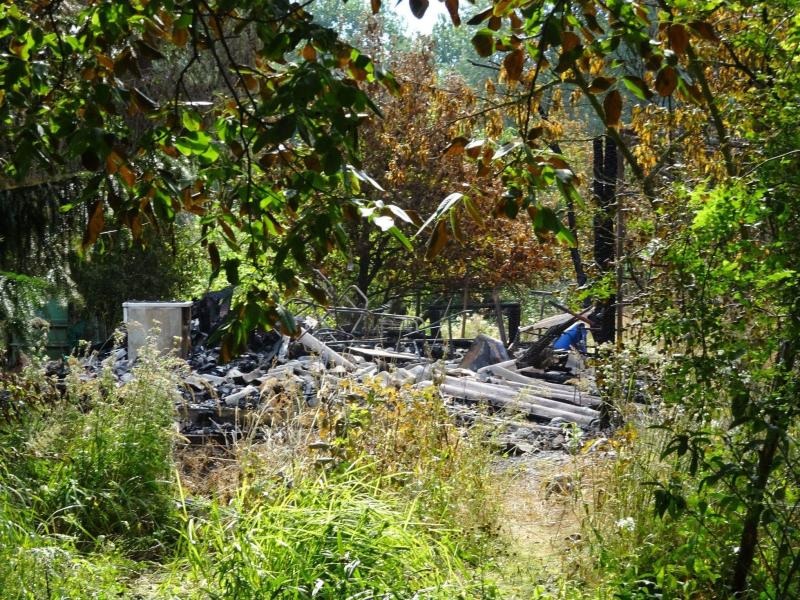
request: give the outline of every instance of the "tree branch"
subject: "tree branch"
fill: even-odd
[[[701,64],[690,43],[686,49],[690,68],[700,84],[703,97],[709,109],[714,127],[720,140],[720,145],[724,160],[728,176],[732,177],[736,176],[736,170],[730,150],[728,135],[721,115],[717,106]]]

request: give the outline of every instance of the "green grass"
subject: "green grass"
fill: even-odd
[[[177,573],[190,573],[198,597],[255,599],[260,598],[410,598],[414,596],[433,598],[490,597],[489,589],[464,558],[459,543],[460,533],[436,523],[419,521],[416,507],[407,503],[397,494],[388,491],[371,474],[371,464],[332,475],[307,480],[289,489],[277,483],[270,489],[261,488],[257,494],[245,487],[230,505],[211,504],[200,518],[187,513],[182,535],[181,557],[173,566]]]
[[[235,483],[225,493],[206,478],[203,489],[190,485],[175,447],[173,413],[179,365],[146,353],[132,382],[119,386],[106,366],[98,378],[86,379],[75,363],[62,394],[35,369],[0,381],[3,390],[12,392],[18,410],[0,420],[0,597],[4,599],[75,598],[492,598],[496,592],[486,573],[492,569],[491,498],[487,449],[465,442],[431,395],[373,388],[336,393],[322,412],[297,417],[271,442],[245,442],[226,459]],[[319,451],[308,447],[309,439],[326,440],[334,455],[320,462]]]
[[[27,515],[38,531],[49,534],[72,536],[83,549],[109,541],[125,546],[124,551],[131,553],[148,553],[157,551],[176,523],[174,466],[171,457],[174,436],[170,431],[176,391],[176,377],[170,370],[154,368],[156,357],[148,356],[136,370],[133,382],[121,387],[116,385],[107,366],[96,380],[83,380],[79,366],[74,363],[64,397],[45,405],[32,406],[24,417],[7,424],[0,435],[0,470],[3,488],[16,507]]]

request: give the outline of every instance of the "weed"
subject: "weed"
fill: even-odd
[[[353,465],[342,473],[303,480],[290,488],[278,482],[255,489],[242,487],[237,497],[228,507],[212,502],[202,518],[187,511],[182,540],[185,558],[174,565],[177,573],[190,572],[206,596],[229,598],[288,598],[405,597],[417,595],[430,598],[479,597],[483,582],[473,578],[460,555],[457,533],[434,523],[416,521],[415,508],[383,488],[382,482],[371,477],[371,465]]]
[[[0,425],[0,586],[4,598],[140,596],[186,598],[411,598],[492,598],[498,595],[487,574],[494,569],[496,519],[488,449],[469,440],[453,425],[433,391],[385,388],[373,383],[332,388],[329,400],[265,428],[231,449],[201,448],[174,450],[174,407],[177,387],[176,364],[145,350],[130,382],[119,385],[107,364],[94,379],[73,362],[61,396],[44,398],[42,390],[55,389],[38,374],[37,388],[17,379],[13,390],[26,406]]]

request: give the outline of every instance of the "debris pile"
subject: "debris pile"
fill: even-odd
[[[199,347],[188,359],[193,372],[185,381],[184,402],[180,409],[181,433],[192,442],[229,441],[249,432],[254,423],[266,426],[279,424],[303,406],[313,407],[324,401],[343,382],[376,380],[385,386],[421,388],[436,386],[446,407],[460,425],[482,423],[502,432],[498,438],[505,451],[525,452],[541,449],[558,449],[565,444],[565,426],[591,430],[599,427],[601,419],[601,401],[589,376],[578,377],[567,371],[545,371],[531,367],[520,368],[501,342],[484,335],[478,335],[468,350],[451,349],[446,357],[435,361],[415,339],[388,349],[368,340],[353,339],[324,342],[312,331],[313,324],[307,324],[295,341],[274,332],[261,337],[258,347],[228,364],[220,364],[218,350]]]
[[[229,295],[219,294],[194,305],[192,340],[194,347],[187,361],[192,371],[185,379],[178,408],[180,433],[191,443],[230,442],[247,434],[257,437],[264,427],[277,427],[305,408],[329,401],[347,382],[374,383],[397,388],[437,389],[448,411],[460,426],[487,425],[504,451],[518,453],[565,447],[569,437],[600,428],[602,403],[589,371],[576,367],[575,352],[549,352],[548,362],[538,369],[523,360],[531,346],[514,348],[515,358],[502,342],[482,334],[464,344],[448,343],[426,337],[415,320],[385,313],[357,314],[360,309],[348,308],[348,316],[355,316],[359,329],[323,328],[313,319],[301,320],[300,334],[293,340],[274,331],[253,333],[249,341],[249,351],[227,364],[222,363],[219,348],[213,347],[208,338],[228,310]],[[131,364],[124,348],[113,351],[113,372],[122,383],[131,379]],[[100,367],[96,358],[85,364],[89,371]],[[380,331],[370,326],[377,322]],[[388,322],[397,326],[383,327]]]

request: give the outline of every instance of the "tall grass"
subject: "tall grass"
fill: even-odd
[[[176,378],[171,370],[157,367],[158,357],[145,351],[145,356],[134,372],[133,380],[126,385],[118,385],[113,378],[110,363],[104,366],[98,378],[86,378],[77,362],[72,363],[64,397],[46,406],[32,407],[23,418],[4,427],[0,437],[0,468],[4,468],[3,487],[15,490],[18,506],[28,512],[37,528],[48,533],[75,536],[85,546],[110,540],[124,544],[127,550],[142,552],[156,548],[172,525],[171,518],[176,515],[174,505],[174,471],[171,455],[174,436],[171,429],[176,390]]]
[[[180,461],[188,454],[174,452],[174,403],[180,372],[177,364],[145,351],[131,381],[120,385],[107,364],[96,378],[88,377],[75,362],[60,394],[51,393],[57,388],[36,372],[0,385],[13,394],[19,410],[0,421],[0,598],[107,598],[111,597],[204,598],[490,598],[496,595],[484,572],[491,569],[493,510],[487,451],[465,439],[448,419],[434,394],[369,386],[338,391],[320,409],[308,411],[229,451],[225,465],[235,472],[223,489],[212,486],[213,478],[203,474],[205,485],[191,484]],[[220,453],[218,448],[207,451],[210,458]]]
[[[187,514],[182,541],[181,560],[173,566],[178,573],[189,572],[199,588],[199,596],[244,599],[277,598],[436,598],[491,597],[490,589],[460,555],[459,532],[417,520],[415,506],[386,490],[371,474],[371,465],[364,465],[336,474],[303,481],[295,487],[288,488],[279,483],[258,492],[245,488],[229,506],[211,504],[203,517]]]
[[[67,535],[54,536],[38,533],[31,512],[17,507],[18,499],[9,497],[9,491],[5,485],[0,494],[0,595],[4,600],[27,599],[116,597],[124,592],[123,578],[128,575],[125,562],[110,552],[86,554],[78,550],[75,539]]]
[[[3,391],[16,407],[0,423],[0,589],[2,598],[73,598],[112,597],[124,591],[123,579],[136,567],[130,558],[158,556],[179,522],[174,500],[176,487],[171,456],[174,435],[171,431],[176,378],[172,369],[155,364],[161,359],[147,351],[130,384],[121,386],[116,383],[107,363],[97,378],[87,377],[77,362],[70,364],[71,372],[61,395],[56,384],[34,368],[2,381]]]
[[[185,525],[170,587],[172,594],[184,594],[188,585],[175,583],[187,579],[201,597],[240,598],[492,598],[497,594],[484,572],[491,570],[491,527],[494,517],[487,450],[465,439],[456,429],[433,393],[346,382],[317,410],[300,416],[283,428],[281,438],[245,442],[236,450],[237,462],[226,461],[221,469],[238,469],[239,488],[227,503],[198,499],[198,481],[191,482],[195,495],[184,502]],[[213,479],[226,482],[223,491],[230,492],[231,474]],[[205,499],[214,493],[205,489]]]

